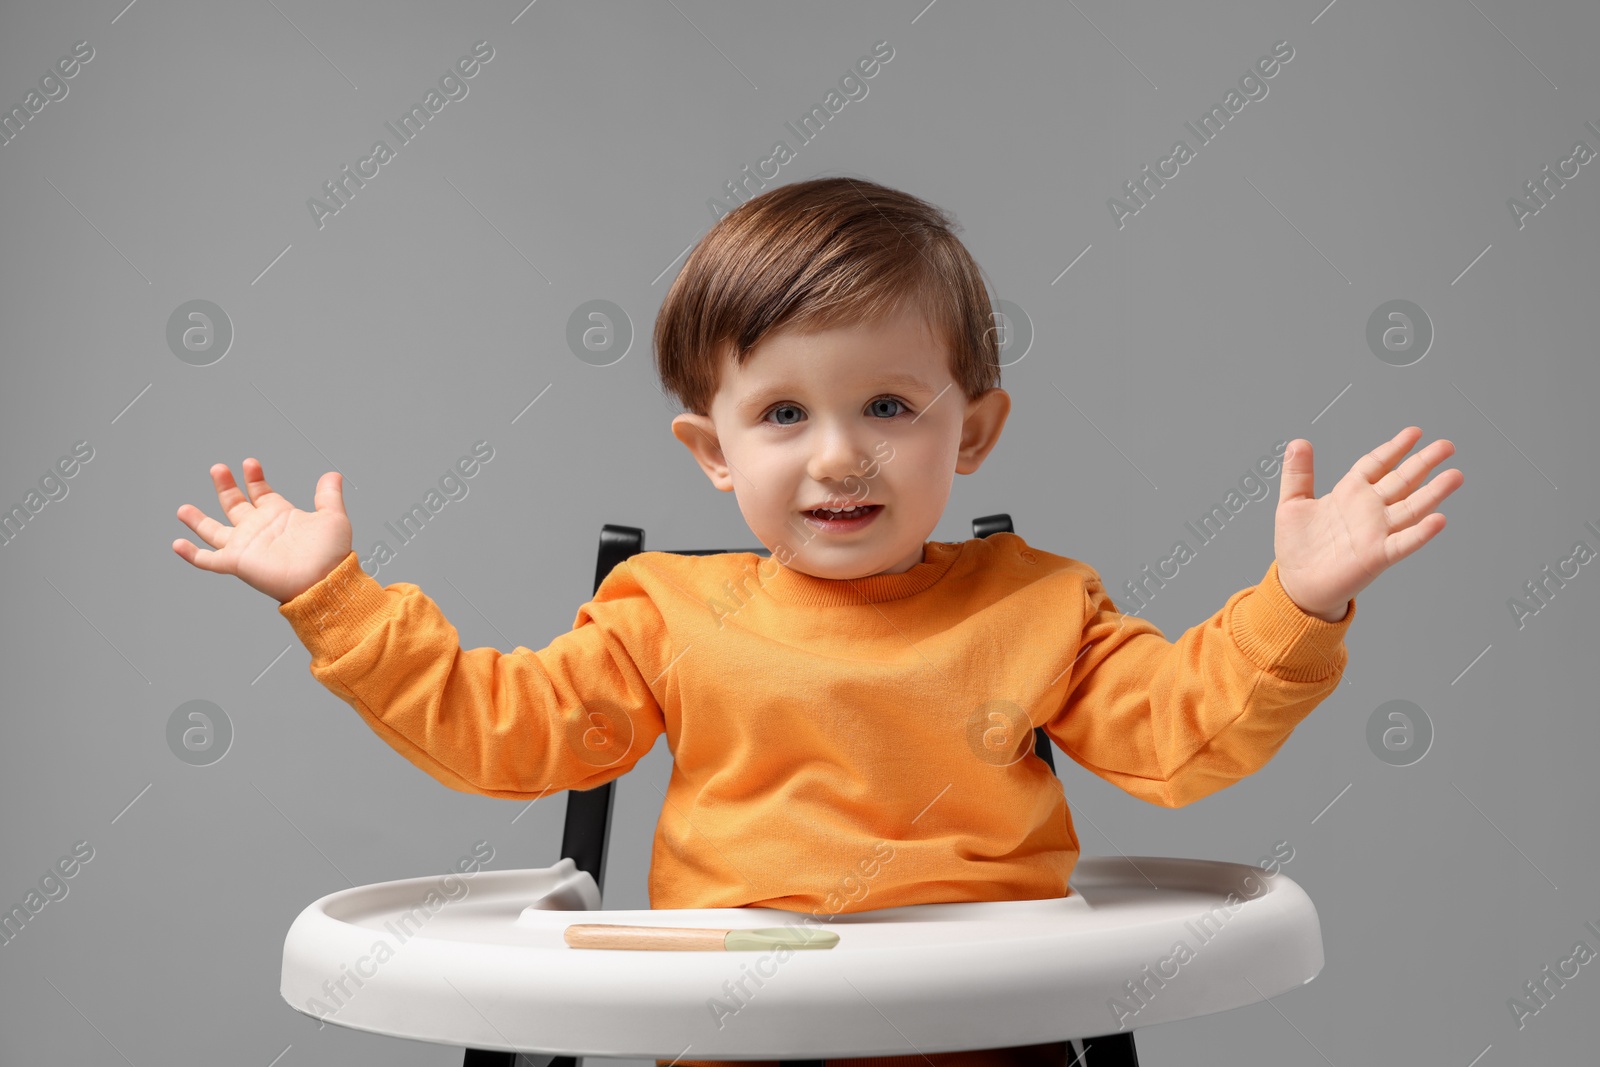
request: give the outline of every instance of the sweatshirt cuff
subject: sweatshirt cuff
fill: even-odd
[[[313,663],[318,665],[335,660],[353,648],[390,610],[385,588],[361,569],[356,551],[352,550],[327,576],[289,601],[281,604],[278,611],[289,623],[299,639],[311,653]]]
[[[1345,618],[1332,623],[1305,612],[1284,590],[1278,572],[1278,565],[1275,558],[1262,581],[1235,605],[1232,617],[1232,636],[1241,651],[1261,668],[1286,681],[1297,682],[1321,681],[1343,670],[1348,656],[1343,639],[1356,614],[1355,599],[1348,600]]]

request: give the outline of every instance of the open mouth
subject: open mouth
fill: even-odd
[[[882,509],[882,505],[857,506],[852,510],[835,512],[824,508],[802,512],[807,522],[814,527],[832,532],[845,532],[864,527],[871,522]]]

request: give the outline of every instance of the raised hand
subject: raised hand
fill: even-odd
[[[209,468],[222,510],[232,525],[224,525],[190,504],[179,506],[176,516],[216,551],[200,549],[185,539],[174,540],[172,547],[181,558],[202,570],[233,575],[283,604],[328,575],[352,550],[352,529],[342,501],[342,474],[327,472],[317,481],[312,512],[299,510],[267,484],[261,463],[248,457],[243,463],[249,497],[237,485],[227,464],[218,463]]]
[[[1462,472],[1453,467],[1419,489],[1431,469],[1455,451],[1450,440],[1437,440],[1393,470],[1394,464],[1422,437],[1422,430],[1412,425],[1366,455],[1321,499],[1314,496],[1313,452],[1309,440],[1291,440],[1285,456],[1275,526],[1275,550],[1280,581],[1290,598],[1306,612],[1333,623],[1345,617],[1348,601],[1375,580],[1384,570],[1415,552],[1446,527],[1445,516],[1434,511],[1438,504],[1465,481]]]

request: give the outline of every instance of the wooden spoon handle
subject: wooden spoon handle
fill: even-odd
[[[728,931],[724,929],[651,927],[614,924],[573,924],[565,928],[564,938],[566,943],[573,948],[638,950],[725,951]]]

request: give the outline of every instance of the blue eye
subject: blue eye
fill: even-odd
[[[907,413],[910,409],[904,402],[893,396],[880,396],[869,402],[868,409],[870,411],[873,405],[887,402],[898,406],[902,410],[890,412],[885,418],[894,418]],[[762,421],[767,422],[769,417],[775,413],[787,409],[799,412],[798,406],[790,403],[783,403],[772,408],[763,416]],[[779,421],[774,424],[782,426],[793,426],[795,421]]]

